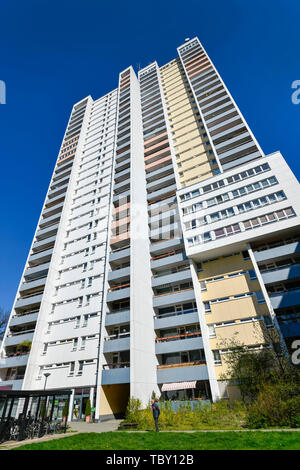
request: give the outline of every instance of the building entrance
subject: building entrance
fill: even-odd
[[[90,390],[91,389],[88,388],[84,389],[75,389],[72,414],[72,421],[76,421],[85,420],[85,411],[87,402],[90,397]]]

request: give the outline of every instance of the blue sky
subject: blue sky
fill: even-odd
[[[118,73],[129,65],[144,67],[154,59],[161,65],[176,57],[176,48],[188,37],[198,36],[214,62],[266,154],[280,149],[291,168],[299,178],[300,171],[298,143],[300,115],[300,106],[292,103],[292,81],[300,80],[299,39],[300,4],[298,0],[228,0],[202,1],[154,0],[150,2],[124,1],[105,2],[92,0],[26,1],[0,0],[0,79],[6,83],[6,105],[0,105],[1,196],[0,201],[1,218],[0,285],[0,307],[11,308],[48,186],[65,128],[73,103],[90,94],[96,99],[117,86]]]

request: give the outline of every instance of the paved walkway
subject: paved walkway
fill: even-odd
[[[95,423],[77,422],[73,422],[69,423],[70,429],[81,433],[85,433],[92,432],[99,433],[106,432],[115,431],[119,428],[118,427],[122,420],[120,420],[114,419],[116,420],[102,421],[104,422]]]

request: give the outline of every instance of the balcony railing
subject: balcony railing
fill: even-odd
[[[180,293],[188,291],[193,290],[193,287],[191,287],[189,288],[177,290],[173,290],[166,292],[154,295],[153,298],[157,298],[162,297],[167,295],[171,295]]]
[[[108,341],[117,339],[130,337],[130,332],[124,332],[126,333],[121,333],[108,336],[103,339],[106,341]]]
[[[151,258],[152,261],[159,259],[165,258],[171,256],[182,253],[182,250],[175,250],[170,252],[157,256]]]
[[[108,291],[113,291],[120,290],[125,288],[130,287],[130,283],[127,283],[125,284],[112,287],[109,288]]]
[[[111,363],[103,364],[103,368],[104,370],[111,369],[125,368],[130,367],[130,362],[119,362],[117,363]]]
[[[201,331],[196,331],[198,332],[191,332],[183,334],[171,336],[161,337],[156,338],[155,342],[158,343],[165,342],[174,341],[182,339],[186,339],[198,337],[202,336]]]
[[[17,332],[11,333],[8,334],[7,337],[13,337],[21,335],[24,335],[30,333],[32,333],[36,330],[32,329],[29,329],[31,330],[25,330]]]
[[[188,367],[192,366],[205,365],[207,361],[203,360],[198,360],[200,361],[187,362],[171,364],[158,365],[157,368],[158,369],[167,369],[177,367]]]
[[[154,316],[154,319],[160,319],[175,316],[185,314],[196,313],[198,309],[194,308],[193,309],[189,309],[185,310],[170,312],[166,313],[157,315]]]
[[[27,355],[25,356],[29,355],[30,352],[29,351],[23,352],[19,351],[21,352],[10,353],[6,353],[6,356],[3,352],[1,356],[4,359],[8,358],[24,356]]]
[[[5,378],[5,381],[20,380],[24,379],[24,375],[26,374],[14,374],[16,375],[8,376]]]
[[[39,309],[34,309],[36,310],[32,310],[23,312],[18,312],[14,314],[12,318],[20,317],[33,314],[39,312]]]
[[[121,313],[129,310],[130,309],[129,305],[127,308],[123,308],[119,310],[115,310],[107,312],[107,315],[109,315],[117,313]]]

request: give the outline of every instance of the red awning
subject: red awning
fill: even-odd
[[[162,386],[162,391],[167,391],[180,390],[196,388],[196,381],[191,381],[189,382],[185,381],[187,382],[170,383],[164,384]]]

